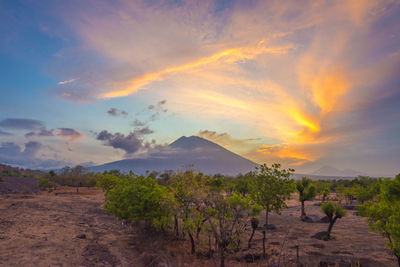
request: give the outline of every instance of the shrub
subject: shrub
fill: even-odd
[[[368,223],[370,230],[374,231],[380,234],[388,240],[387,245],[393,252],[397,259],[400,267],[400,174],[398,174],[394,180],[388,179],[379,182],[380,187],[378,191],[380,192],[376,197],[376,201],[367,201],[357,208],[360,215],[367,218]]]
[[[45,190],[46,188],[50,188],[52,185],[51,181],[47,178],[40,178],[38,184],[40,188],[40,189]]]
[[[105,209],[119,218],[135,222],[144,221],[147,225],[157,229],[163,229],[171,223],[171,198],[167,189],[159,185],[155,179],[148,177],[139,176],[137,177],[124,179],[112,180],[116,182],[106,193],[106,198]]]
[[[296,181],[296,188],[299,193],[299,200],[301,203],[301,215],[302,217],[306,215],[305,211],[304,202],[310,200],[314,199],[316,195],[316,187],[311,184],[312,180],[310,178],[304,177],[300,180]]]
[[[334,224],[335,223],[337,219],[344,217],[346,215],[347,211],[340,206],[338,205],[335,206],[331,201],[324,203],[321,206],[321,210],[325,213],[329,220],[329,224],[327,234],[327,239],[331,239],[331,238],[330,234]]]

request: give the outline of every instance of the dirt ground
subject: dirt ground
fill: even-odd
[[[38,180],[37,178],[25,177],[6,177],[2,176],[0,179],[2,180],[0,183],[0,194],[5,194],[22,193],[20,192],[29,193],[35,193],[40,191],[38,184]]]
[[[139,228],[125,226],[111,215],[107,214],[103,209],[104,197],[101,190],[81,188],[78,195],[74,189],[65,189],[37,194],[12,194],[0,195],[0,266],[219,266],[216,258],[208,259],[200,254],[196,257],[189,254],[190,246],[188,242],[174,240],[173,238],[147,233]],[[300,206],[297,201],[291,200],[288,209],[283,212],[281,216],[272,214],[269,221],[278,228],[267,232],[268,259],[248,263],[249,257],[258,256],[262,250],[262,232],[256,232],[252,249],[231,254],[227,256],[226,266],[296,266],[296,246],[299,246],[299,262],[304,266],[353,266],[397,266],[397,261],[393,254],[385,247],[385,240],[377,234],[369,232],[363,218],[354,215],[355,211],[349,210],[347,216],[338,220],[333,229],[336,240],[324,241],[310,237],[328,228],[326,223],[308,223],[299,221]],[[317,200],[306,204],[307,213],[322,217]],[[244,240],[243,248],[247,245],[247,240]],[[85,238],[77,238],[84,233]]]

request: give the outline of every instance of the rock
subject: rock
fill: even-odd
[[[329,223],[329,218],[326,216],[323,217],[317,222],[322,223]]]
[[[268,230],[276,230],[277,229],[275,225],[273,224],[268,224],[267,229]],[[264,229],[262,228],[261,228],[262,230]],[[265,228],[265,223],[264,226]]]
[[[319,232],[312,236],[312,238],[319,239],[319,240],[323,240],[323,238],[327,235],[327,231],[321,231],[323,232]]]
[[[316,215],[305,215],[307,216],[302,216],[301,219],[302,221],[310,223],[315,223],[319,222],[319,217]]]
[[[79,234],[75,237],[81,239],[85,239],[86,237],[86,235],[84,234]]]
[[[261,258],[260,255],[254,254],[247,254],[244,256],[244,260],[248,263],[251,263],[255,261],[260,259]]]

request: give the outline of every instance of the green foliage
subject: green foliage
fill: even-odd
[[[348,211],[344,209],[339,205],[335,205],[331,202],[330,201],[322,204],[321,207],[322,212],[325,213],[328,218],[330,223],[329,224],[326,238],[327,240],[331,239],[330,233],[336,220],[341,218],[345,216],[347,212]]]
[[[304,202],[310,200],[314,199],[316,195],[316,189],[314,185],[312,185],[312,181],[310,178],[304,177],[300,180],[296,181],[296,188],[299,193],[299,202],[300,200],[302,206],[301,211],[301,216],[305,216],[306,214],[304,210]]]
[[[345,216],[347,212],[347,211],[340,206],[339,205],[335,205],[331,202],[326,202],[321,205],[321,209],[328,217],[329,218],[335,218],[333,217],[341,218]]]
[[[371,200],[375,197],[376,193],[374,189],[375,189],[375,187],[363,188],[365,187],[360,187],[356,193],[356,199],[362,203],[363,203],[366,201]]]
[[[206,220],[204,210],[204,206],[203,204],[208,192],[209,188],[220,191],[222,184],[219,178],[206,177],[202,173],[191,170],[179,171],[169,179],[170,183],[169,187],[173,195],[175,207],[174,216],[182,219],[183,223],[183,230],[189,234],[192,246],[192,253],[195,253],[195,246],[194,233],[196,230],[196,238],[198,238],[199,234],[203,227]],[[177,225],[175,225],[177,236],[178,234]]]
[[[379,192],[376,197],[376,201],[369,200],[365,202],[360,206],[357,209],[360,215],[367,218],[370,230],[377,232],[388,239],[387,246],[394,252],[400,263],[400,174],[393,179],[387,179],[379,181]]]
[[[106,173],[104,174],[98,175],[96,183],[96,185],[106,191],[108,191],[118,184],[119,183],[121,178],[120,178],[111,174]]]
[[[47,188],[50,188],[52,185],[51,181],[47,178],[40,178],[38,182],[39,187],[43,190]]]
[[[135,222],[144,221],[150,226],[161,229],[171,224],[171,212],[172,206],[170,194],[166,188],[159,185],[155,179],[149,177],[139,176],[124,179],[120,178],[119,177],[116,183],[112,185],[106,193],[106,198],[105,209],[119,218]]]
[[[287,207],[285,201],[290,198],[290,194],[294,191],[294,181],[290,177],[294,170],[290,169],[281,169],[281,164],[274,164],[270,167],[264,164],[259,166],[253,174],[253,178],[250,181],[250,196],[255,202],[266,210],[266,228],[268,224],[268,213],[273,211],[279,214],[283,208]]]
[[[241,194],[243,196],[247,196],[250,192],[250,185],[251,173],[249,173],[245,175],[241,175],[237,177],[235,183],[234,187],[234,191]]]
[[[236,193],[228,197],[224,197],[222,193],[213,193],[207,199],[207,205],[206,212],[209,218],[209,222],[210,228],[216,240],[221,263],[220,265],[224,267],[224,258],[225,252],[229,249],[233,249],[238,246],[239,246],[241,237],[245,229],[248,220],[247,218],[250,211],[254,216],[257,212],[261,211],[261,207],[253,203],[249,197],[245,197],[240,194]]]

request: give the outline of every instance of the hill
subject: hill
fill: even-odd
[[[151,154],[146,158],[126,159],[88,168],[89,171],[100,172],[115,169],[125,172],[133,171],[134,173],[143,174],[147,171],[153,171],[162,172],[166,170],[174,170],[181,169],[192,164],[194,168],[199,170],[206,174],[214,174],[235,175],[248,172],[254,169],[257,164],[226,149],[212,142],[197,136],[193,136],[187,137],[183,136],[170,144],[165,151]]]

